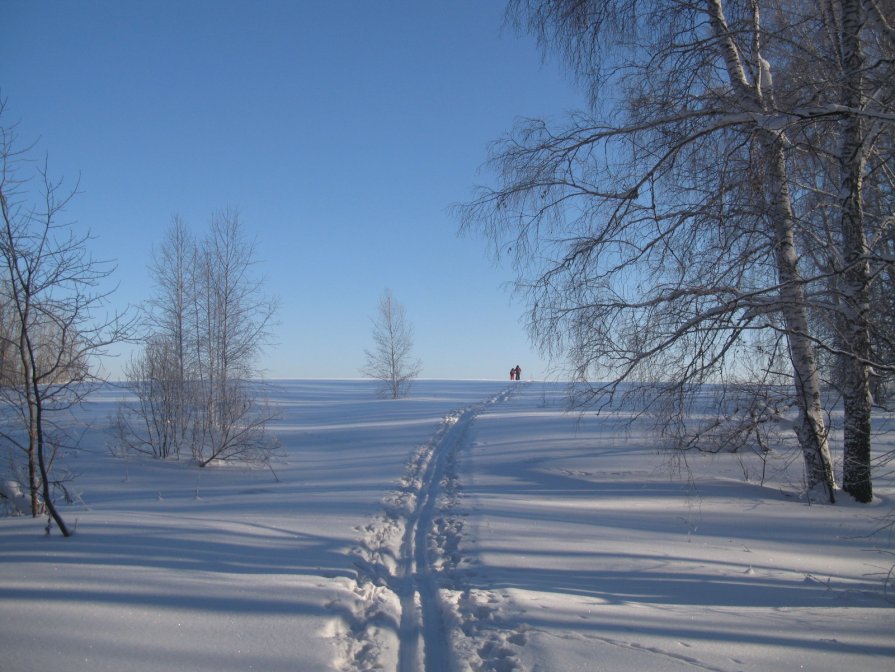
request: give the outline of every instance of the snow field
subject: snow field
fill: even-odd
[[[555,399],[543,405],[536,386],[529,386],[508,402],[476,418],[475,442],[464,456],[464,494],[468,534],[461,546],[472,565],[463,581],[475,604],[487,617],[478,621],[493,637],[480,670],[780,670],[895,669],[893,603],[883,595],[882,580],[892,559],[878,547],[889,540],[870,536],[886,514],[891,515],[892,481],[877,482],[878,501],[867,509],[846,500],[835,506],[808,506],[777,482],[761,486],[745,483],[737,456],[690,455],[685,466],[670,464],[651,435],[613,414],[570,419]],[[788,484],[793,474],[779,473]]]
[[[0,671],[79,670],[398,670],[485,672],[568,670],[769,670],[895,669],[893,601],[883,590],[892,563],[890,538],[873,533],[892,513],[892,474],[877,476],[877,501],[867,507],[844,501],[834,506],[809,506],[798,498],[799,462],[775,456],[765,486],[743,482],[742,457],[690,455],[686,464],[671,464],[653,436],[621,410],[599,416],[566,414],[562,385],[497,381],[419,381],[408,400],[378,400],[368,381],[284,381],[271,383],[266,393],[282,413],[273,428],[282,445],[272,470],[235,466],[199,470],[186,463],[115,457],[102,428],[122,392],[111,388],[99,392],[73,422],[95,424],[63,459],[76,472],[79,500],[61,509],[78,534],[68,540],[42,534],[43,520],[0,518]],[[881,434],[876,447],[892,451],[892,438]]]

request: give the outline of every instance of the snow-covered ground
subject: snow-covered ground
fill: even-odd
[[[879,470],[874,504],[809,505],[799,498],[800,461],[787,454],[771,461],[764,486],[743,479],[759,473],[758,465],[736,456],[690,456],[686,465],[671,464],[654,437],[622,412],[581,416],[565,413],[562,385],[500,381],[419,381],[405,401],[377,400],[370,381],[290,381],[271,383],[269,394],[282,413],[273,428],[283,445],[272,469],[196,468],[188,463],[114,457],[102,428],[122,393],[110,387],[96,393],[78,417],[91,423],[78,450],[65,455],[81,500],[61,509],[76,536],[43,535],[44,522],[25,517],[0,519],[0,671],[151,671],[482,670],[631,670],[895,670],[895,594],[884,591],[895,548],[887,534],[872,534],[893,516],[894,475]],[[895,449],[895,437],[880,435],[879,451]]]

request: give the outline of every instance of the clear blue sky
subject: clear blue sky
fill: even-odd
[[[3,124],[17,123],[20,140],[38,140],[37,156],[47,155],[51,174],[80,182],[80,192],[66,215],[94,233],[93,256],[117,260],[115,303],[121,306],[142,303],[152,291],[147,266],[173,215],[179,215],[196,235],[202,235],[213,212],[232,206],[254,237],[268,292],[281,299],[273,343],[259,359],[269,378],[357,377],[371,339],[371,322],[380,294],[388,287],[405,307],[426,378],[499,378],[518,362],[525,376],[543,377],[546,363],[530,346],[522,320],[524,308],[503,285],[514,277],[510,267],[495,264],[482,237],[460,237],[448,206],[470,198],[474,186],[491,178],[480,171],[489,144],[510,129],[518,116],[558,117],[584,100],[555,62],[544,63],[532,39],[504,26],[504,3],[486,0],[364,0],[224,1],[220,0],[80,1],[4,0],[0,25],[0,94],[7,102]]]

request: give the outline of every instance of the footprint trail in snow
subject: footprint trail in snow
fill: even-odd
[[[457,476],[449,473],[469,427],[476,416],[489,406],[507,400],[514,389],[510,387],[488,400],[447,415],[431,438],[416,450],[409,461],[399,487],[384,499],[384,513],[362,529],[364,539],[354,553],[358,572],[354,591],[361,606],[343,637],[347,654],[344,662],[346,669],[385,669],[392,658],[398,672],[443,672],[454,669],[450,629],[444,618],[446,608],[439,594],[439,573],[443,566],[456,564],[456,557],[448,557],[455,551],[446,540],[439,502],[446,481]]]

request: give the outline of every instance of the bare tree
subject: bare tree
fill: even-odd
[[[892,361],[878,358],[873,346],[875,329],[871,306],[875,274],[884,273],[887,263],[879,264],[877,253],[892,229],[892,177],[890,155],[880,164],[879,148],[890,148],[895,122],[895,65],[895,6],[888,3],[841,0],[833,10],[831,23],[838,28],[835,52],[839,75],[836,89],[837,101],[843,108],[855,112],[843,115],[839,123],[834,154],[839,174],[837,230],[841,255],[836,267],[839,288],[837,310],[844,413],[843,489],[863,503],[872,500],[871,447],[872,376],[875,370],[891,369]],[[878,203],[873,197],[882,185],[886,193],[888,227],[880,228]],[[880,115],[889,119],[874,119]]]
[[[107,347],[128,337],[131,323],[120,315],[104,312],[111,290],[100,289],[113,270],[109,264],[96,261],[88,253],[89,233],[78,233],[72,225],[58,221],[61,214],[77,190],[64,191],[61,182],[51,181],[45,166],[37,171],[38,182],[17,178],[16,169],[26,156],[14,149],[14,132],[2,127],[0,137],[0,205],[3,213],[0,240],[4,279],[2,283],[4,313],[10,320],[2,330],[5,351],[15,353],[16,362],[4,371],[4,384],[0,390],[0,402],[16,416],[18,427],[4,433],[4,438],[20,448],[27,458],[32,515],[38,516],[43,506],[65,537],[71,533],[53,502],[53,486],[63,484],[52,475],[56,452],[63,440],[53,423],[53,416],[76,405],[91,387],[85,383],[98,382],[91,369],[91,359],[105,354]],[[29,199],[34,183],[40,201],[32,205]]]
[[[183,445],[190,440],[189,426],[183,423],[190,413],[186,380],[180,377],[174,342],[163,337],[151,336],[146,340],[142,352],[132,358],[123,371],[129,387],[136,397],[136,408],[131,408],[129,404],[122,404],[118,410],[114,430],[121,445],[136,452],[163,459],[178,456]]]
[[[143,316],[143,326],[147,333],[142,351],[130,360],[123,372],[130,388],[137,398],[137,412],[129,412],[125,404],[119,409],[115,429],[119,443],[137,452],[149,454],[162,459],[178,456],[184,446],[189,453],[194,404],[191,400],[190,382],[195,362],[189,342],[190,305],[192,301],[193,273],[196,252],[195,244],[180,217],[174,217],[162,243],[153,253],[151,271],[156,293],[147,303]]]
[[[276,311],[276,302],[263,294],[262,280],[251,275],[255,260],[254,244],[246,239],[237,212],[227,209],[213,217],[208,234],[199,248],[195,286],[196,333],[198,381],[203,387],[204,412],[201,416],[205,440],[194,444],[194,456],[200,464],[228,457],[246,457],[253,447],[258,447],[259,432],[270,418],[265,412],[259,416],[247,387],[248,380],[257,374],[256,357],[267,338],[269,325]]]
[[[161,382],[167,387],[163,397],[169,401],[170,413],[166,414],[165,421],[171,436],[173,454],[178,454],[188,435],[192,419],[193,406],[190,402],[190,381],[196,366],[195,348],[190,348],[190,307],[195,299],[195,271],[197,248],[183,220],[175,216],[159,249],[154,251],[151,272],[155,285],[155,294],[148,303],[148,320],[151,337],[147,344],[145,363],[152,367],[152,379]],[[128,380],[134,380],[135,376],[128,376]]]
[[[835,484],[824,413],[818,347],[842,352],[840,345],[822,341],[811,324],[817,306],[833,309],[828,293],[830,272],[801,258],[816,242],[816,228],[798,204],[807,187],[793,178],[805,154],[804,129],[822,123],[838,128],[844,118],[866,117],[884,125],[891,112],[848,108],[821,95],[821,88],[841,90],[821,65],[787,69],[789,63],[818,60],[806,52],[817,41],[799,39],[811,27],[819,40],[844,32],[815,16],[814,3],[709,0],[644,4],[630,0],[512,0],[509,13],[515,24],[534,32],[545,49],[557,49],[592,95],[590,110],[573,114],[560,129],[537,120],[525,121],[493,149],[491,161],[500,182],[496,188],[484,188],[460,211],[463,228],[485,230],[500,254],[511,253],[518,269],[517,287],[529,296],[532,337],[549,353],[569,358],[580,381],[609,380],[606,384],[589,383],[580,403],[597,403],[617,393],[623,381],[634,381],[639,392],[648,387],[682,426],[701,384],[723,381],[737,369],[737,359],[755,348],[756,335],[770,330],[783,336],[796,417],[794,426],[805,464],[807,490],[819,501],[833,501]],[[868,255],[855,231],[836,240],[845,262],[835,274],[857,271]],[[845,217],[857,188],[843,166],[845,201],[837,206]],[[860,368],[871,365],[865,348],[847,351]],[[866,287],[864,271],[851,275],[853,287]],[[834,2],[837,18],[851,11]]]
[[[794,205],[799,219],[803,268],[818,353],[826,378],[840,393],[844,412],[843,489],[863,503],[872,500],[870,421],[876,380],[893,372],[889,307],[874,311],[872,304],[886,294],[886,278],[892,274],[892,258],[889,248],[893,228],[892,131],[895,124],[895,54],[892,28],[895,5],[857,0],[828,1],[820,3],[785,3],[772,21],[777,25],[762,37],[775,43],[775,105],[782,118],[790,117],[785,126]]]
[[[201,467],[217,459],[266,460],[274,443],[265,430],[274,413],[253,398],[250,379],[258,374],[255,361],[268,336],[268,327],[276,309],[275,301],[264,295],[262,281],[252,273],[255,262],[253,244],[245,239],[237,212],[228,210],[213,216],[207,237],[194,243],[180,220],[176,218],[152,265],[157,292],[148,305],[148,333],[142,353],[133,361],[126,375],[138,399],[136,408],[121,409],[117,424],[118,438],[129,448],[163,458],[180,455],[185,448]]]
[[[381,381],[385,393],[393,399],[397,399],[406,396],[412,383],[418,376],[421,370],[421,362],[412,356],[413,342],[413,326],[407,322],[404,306],[396,302],[392,296],[391,292],[387,290],[380,299],[377,314],[373,321],[373,349],[365,351],[366,364],[362,371],[363,375]]]

